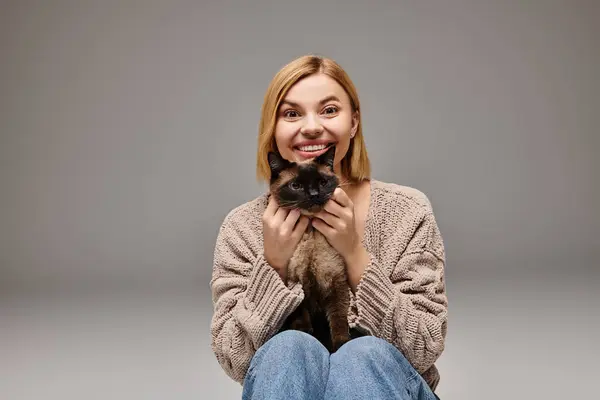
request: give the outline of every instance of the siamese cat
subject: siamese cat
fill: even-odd
[[[320,232],[309,225],[294,253],[288,265],[288,283],[300,282],[304,292],[304,300],[283,324],[282,330],[290,329],[303,331],[316,337],[332,354],[350,339],[347,315],[350,299],[349,288],[344,260]],[[302,214],[311,218],[313,214],[319,212],[331,197],[340,183],[333,170],[335,147],[333,144],[326,152],[315,158],[300,162],[291,162],[284,159],[278,153],[270,152],[268,158],[271,171],[270,194],[275,197],[280,206],[289,209],[298,208]]]

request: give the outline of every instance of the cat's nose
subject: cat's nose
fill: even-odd
[[[317,190],[310,190],[309,193],[310,197],[313,198],[318,197],[319,193]]]

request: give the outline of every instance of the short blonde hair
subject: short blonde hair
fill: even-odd
[[[341,85],[349,96],[352,110],[358,114],[358,127],[354,137],[351,141],[348,151],[341,163],[342,172],[346,178],[353,182],[359,182],[370,177],[370,166],[362,131],[362,124],[359,98],[355,87],[347,74],[340,65],[331,59],[316,55],[305,55],[294,60],[283,67],[273,78],[267,90],[263,102],[259,127],[257,161],[257,179],[269,182],[271,173],[268,161],[268,152],[277,150],[274,137],[278,111],[281,102],[291,87],[301,79],[314,74],[321,73],[331,77]]]

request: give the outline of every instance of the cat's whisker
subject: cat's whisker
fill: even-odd
[[[290,202],[281,202],[280,201],[279,206],[286,207],[290,207],[294,208],[298,207],[299,203],[292,201]]]
[[[295,204],[298,202],[294,201],[280,201],[279,204],[282,205],[288,205]]]

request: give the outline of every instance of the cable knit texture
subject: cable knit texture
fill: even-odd
[[[370,260],[351,300],[348,317],[350,326],[365,334],[381,337],[399,349],[434,391],[440,378],[435,363],[444,349],[447,325],[447,300],[444,275],[445,257],[444,245],[428,197],[417,189],[390,183],[371,180],[371,199],[364,232],[363,243],[370,256]],[[255,351],[278,331],[285,320],[304,298],[300,284],[286,285],[263,258],[262,216],[267,204],[266,194],[232,210],[226,217],[219,231],[215,249],[213,272],[210,284],[215,309],[211,324],[212,348],[220,364],[227,374],[239,383],[243,381]]]

